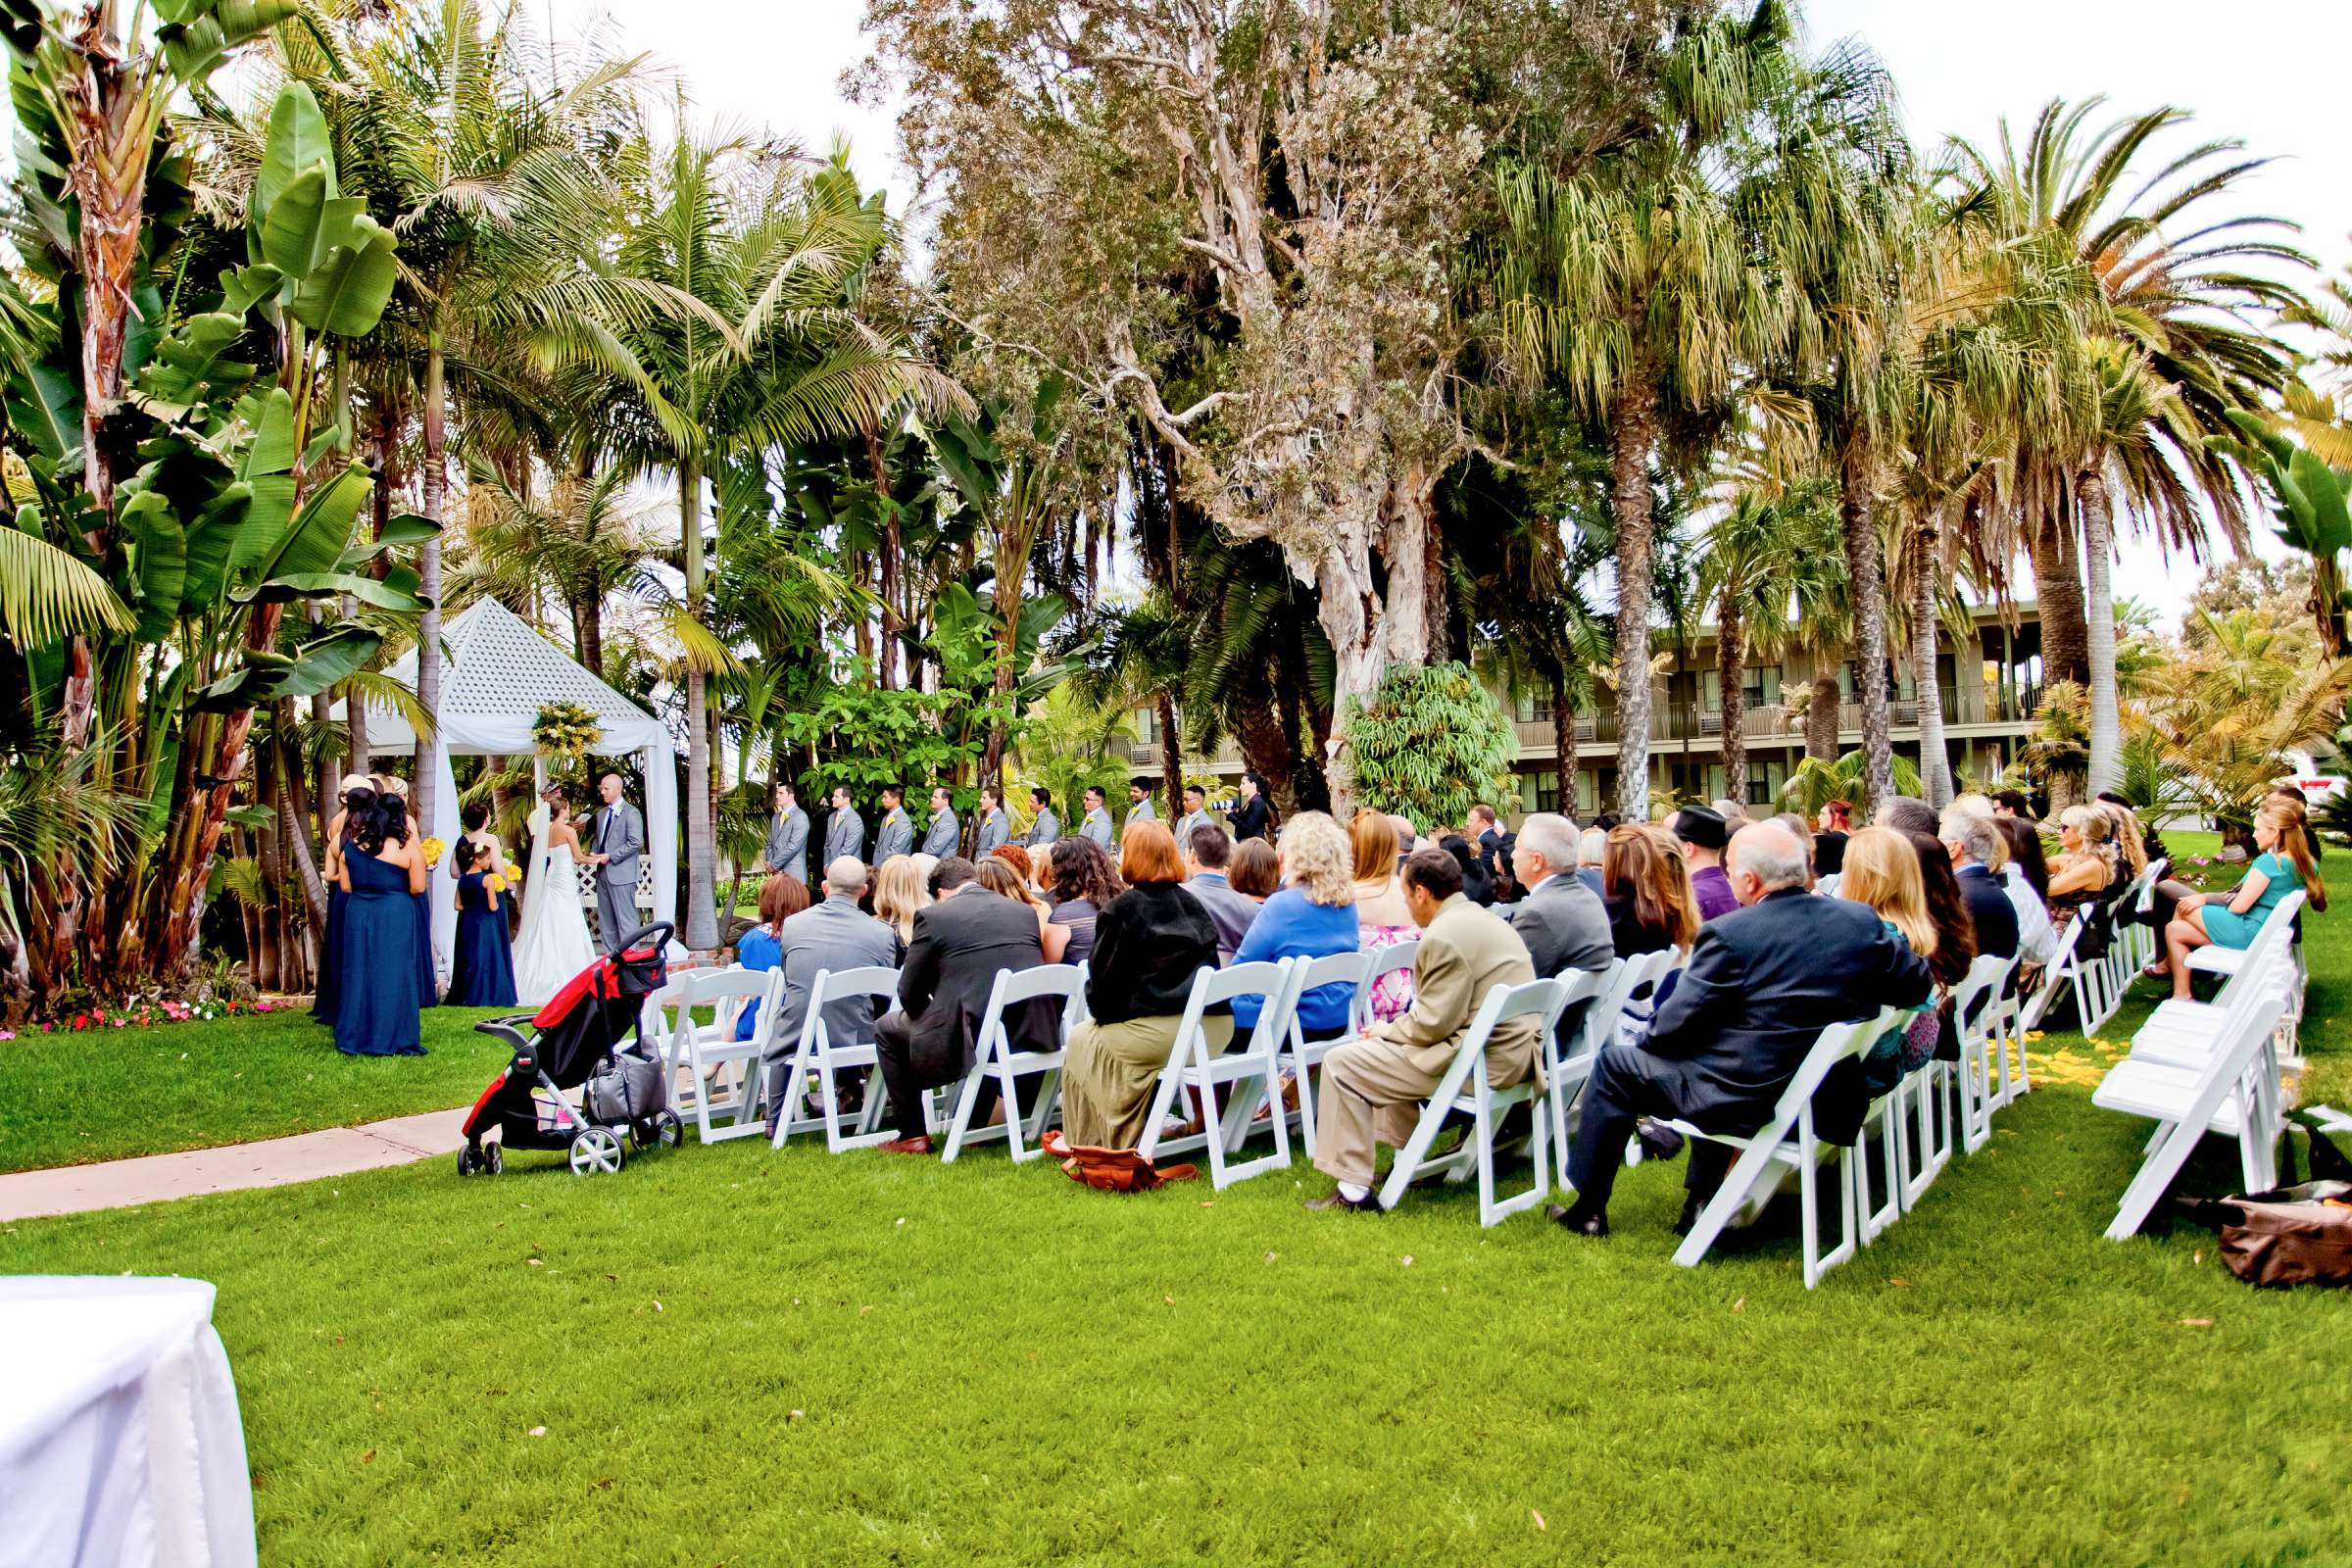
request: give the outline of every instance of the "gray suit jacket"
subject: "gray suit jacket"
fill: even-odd
[[[833,812],[829,820],[823,851],[823,864],[818,868],[820,872],[837,859],[846,857],[862,859],[865,835],[863,819],[855,809]]]
[[[956,855],[962,833],[960,823],[953,809],[941,812],[932,819],[922,840],[921,853],[939,858],[944,858]]]
[[[1208,811],[1202,809],[1188,813],[1179,820],[1176,827],[1176,844],[1180,854],[1189,853],[1193,831],[1201,826],[1215,826],[1214,820]]]
[[[975,850],[975,859],[985,858],[995,850],[1009,842],[1008,814],[1001,808],[994,811],[983,815],[978,826]]]
[[[1113,842],[1113,826],[1107,810],[1102,808],[1097,808],[1088,811],[1082,823],[1080,832],[1082,837],[1093,840],[1106,849],[1110,848]]]
[[[904,807],[892,808],[885,816],[878,831],[873,863],[878,866],[895,856],[911,854],[914,840],[912,823]]]
[[[807,813],[796,804],[785,811],[773,814],[762,857],[769,870],[792,875],[806,882],[808,878],[806,862],[810,824]]]
[[[1131,806],[1124,819],[1121,829],[1122,834],[1140,821],[1156,821],[1157,817],[1154,802],[1149,799]]]
[[[768,1060],[786,1059],[798,1047],[815,975],[820,970],[838,971],[866,966],[895,967],[898,961],[898,938],[887,924],[859,910],[855,900],[832,896],[787,919],[781,929],[781,961],[786,986],[779,1013],[780,1027],[770,1038]],[[829,1004],[824,1016],[834,1045],[871,1042],[873,1017],[872,998],[861,996]]]
[[[597,868],[599,880],[611,886],[634,888],[638,877],[638,861],[647,846],[644,823],[639,809],[624,799],[612,806],[599,808],[591,824],[591,852],[607,854],[611,859]]]
[[[1512,908],[1511,924],[1526,945],[1539,978],[1550,978],[1575,970],[1598,971],[1607,968],[1615,956],[1607,915],[1602,902],[1574,874],[1555,874]]]
[[[1031,827],[1024,839],[1025,846],[1032,849],[1051,846],[1061,837],[1061,828],[1059,820],[1050,806],[1039,809]]]
[[[1181,884],[1184,890],[1202,906],[1216,930],[1220,963],[1227,962],[1245,938],[1261,906],[1232,889],[1224,873],[1204,872]]]

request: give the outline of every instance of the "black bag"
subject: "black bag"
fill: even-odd
[[[640,1038],[634,1037],[600,1059],[583,1087],[583,1108],[590,1120],[603,1124],[613,1125],[643,1121],[668,1107],[666,1076],[659,1053]]]

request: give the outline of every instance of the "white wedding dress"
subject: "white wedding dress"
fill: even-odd
[[[521,928],[514,951],[517,1004],[536,1008],[546,1003],[597,956],[580,895],[576,865],[569,846],[549,842],[550,812],[543,803],[530,816],[531,857],[526,875]]]

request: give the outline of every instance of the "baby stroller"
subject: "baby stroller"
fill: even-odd
[[[565,1150],[573,1173],[617,1172],[627,1161],[623,1133],[640,1151],[657,1146],[676,1147],[682,1140],[682,1123],[669,1107],[666,1070],[659,1050],[641,1037],[643,1002],[664,984],[671,924],[661,922],[630,932],[617,955],[599,956],[534,1015],[520,1013],[476,1023],[475,1029],[511,1044],[514,1058],[477,1100],[463,1128],[467,1141],[457,1156],[460,1176],[502,1170],[504,1149]],[[563,1091],[581,1088],[581,1108],[573,1110]],[[516,1026],[528,1022],[535,1032],[527,1038]],[[500,1136],[494,1143],[482,1139],[495,1126]]]

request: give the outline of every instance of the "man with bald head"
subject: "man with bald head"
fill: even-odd
[[[1910,1007],[1928,997],[1934,982],[1929,966],[1865,905],[1807,893],[1805,848],[1785,825],[1765,820],[1736,835],[1727,852],[1729,880],[1740,907],[1703,924],[1687,965],[1641,1047],[1612,1046],[1601,1053],[1583,1096],[1581,1128],[1570,1160],[1574,1206],[1550,1209],[1551,1218],[1578,1235],[1607,1236],[1607,1202],[1627,1141],[1640,1117],[1681,1118],[1706,1131],[1747,1135],[1762,1127],[1825,1026],[1871,1017],[1883,1006]],[[1733,1150],[1699,1140],[1691,1146],[1684,1212],[1676,1233],[1686,1232],[1730,1168]]]
[[[623,939],[638,925],[636,895],[640,860],[647,844],[642,814],[623,796],[623,780],[616,774],[608,773],[599,780],[600,806],[591,824],[591,859],[597,867],[595,878],[600,941],[608,954],[619,953]]]
[[[808,1002],[817,974],[870,966],[892,968],[898,963],[899,940],[893,928],[858,907],[868,882],[868,869],[856,855],[838,857],[824,869],[820,902],[787,918],[779,929],[780,962],[785,987],[776,1026],[768,1035],[764,1055],[768,1068],[768,1135],[772,1141],[777,1119],[798,1087],[788,1081],[808,1014]],[[872,998],[862,993],[829,1002],[822,1012],[831,1044],[838,1046],[869,1044],[875,1039]],[[836,1089],[845,1095],[857,1086],[856,1069],[841,1069]]]

